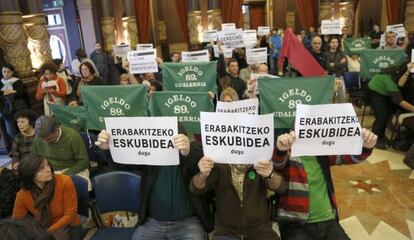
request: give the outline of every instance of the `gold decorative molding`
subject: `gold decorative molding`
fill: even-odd
[[[414,1],[410,0],[407,0],[406,4],[405,13],[405,19],[404,26],[406,30],[406,31],[410,32],[414,32]]]
[[[45,14],[35,14],[33,15],[29,15],[23,16],[23,24],[26,35],[28,39],[28,44],[27,46],[31,54],[30,55],[33,68],[39,69],[44,63],[51,62],[52,58],[50,44],[50,37],[48,32],[46,26]]]
[[[221,9],[212,9],[207,11],[207,15],[208,29],[211,30],[221,30],[222,18],[221,13]]]
[[[23,26],[23,21],[21,12],[2,12],[0,15],[0,47],[4,55],[5,61],[15,66],[18,77],[27,77],[32,75],[32,66],[30,58],[30,52],[27,46],[27,40]]]
[[[266,26],[274,27],[273,26],[273,0],[267,0],[266,3]]]
[[[350,34],[354,32],[354,6],[352,2],[342,2],[344,3],[340,3],[340,17],[344,19],[343,24],[348,27],[349,30],[348,31]]]
[[[202,15],[201,11],[193,11],[188,13],[188,25],[190,41],[190,44],[198,44],[201,42],[202,22]]]
[[[166,27],[166,25],[165,21],[158,21],[158,30],[160,42],[161,41],[167,40]]]
[[[286,25],[288,28],[295,29],[295,12],[293,11],[288,11],[286,14]]]
[[[138,42],[138,32],[136,20],[135,16],[127,16],[129,17],[124,17],[122,18],[122,22],[124,30],[123,32],[124,38],[126,43],[129,44],[131,49],[135,49]]]
[[[115,25],[114,18],[101,18],[100,21],[102,31],[104,40],[104,47],[105,51],[109,51],[113,49],[113,45],[115,45],[116,44],[115,39]]]
[[[319,23],[322,19],[323,20],[331,19],[332,17],[332,4],[330,3],[320,3],[319,8]]]

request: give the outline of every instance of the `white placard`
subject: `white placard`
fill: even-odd
[[[395,33],[397,37],[398,38],[402,37],[406,37],[406,31],[403,24],[398,24],[394,25],[388,25],[386,28],[386,32],[391,31]]]
[[[257,31],[255,30],[244,30],[243,33],[243,39],[244,47],[247,49],[251,49],[255,47],[256,47],[257,41]]]
[[[223,51],[224,58],[231,58],[233,57],[233,53],[234,49],[232,48],[224,48]]]
[[[208,50],[199,50],[201,51],[183,52],[182,53],[182,62],[209,62],[209,55]]]
[[[243,33],[243,41],[246,42],[256,42],[257,40],[257,31],[255,30],[244,30]]]
[[[142,50],[153,49],[153,44],[151,43],[141,44],[143,43],[138,43],[136,46],[136,50]]]
[[[340,34],[342,34],[341,27],[341,23],[339,19],[335,19],[337,20],[322,20],[321,27],[321,31],[323,35]]]
[[[384,33],[382,34],[381,35],[380,42],[379,46],[381,47],[385,46],[385,33]]]
[[[270,34],[270,27],[268,26],[259,26],[257,30],[258,36],[268,36],[266,35]]]
[[[352,104],[348,103],[342,104],[334,104],[308,105],[298,104],[296,110],[295,127],[296,139],[293,145],[291,154],[293,157],[304,156],[340,155],[361,155],[363,143],[360,125]]]
[[[220,113],[200,112],[200,120],[203,148],[204,155],[212,158],[214,162],[220,163],[237,164],[251,164],[261,160],[270,160],[273,152],[273,114],[261,115],[253,115],[242,113]]]
[[[253,98],[255,99],[249,99],[237,101],[230,102],[226,102],[218,101],[217,104],[216,108],[216,112],[221,113],[244,113],[256,115],[258,114],[258,105],[259,103],[257,98]]]
[[[116,58],[121,58],[123,63],[125,63],[127,59],[127,54],[129,50],[130,52],[130,45],[122,44],[124,45],[113,45],[114,55],[115,53]],[[117,59],[115,59],[115,62],[117,62]]]
[[[145,165],[179,165],[179,154],[178,149],[174,148],[173,143],[173,136],[178,135],[178,128],[177,117],[117,117],[115,118],[105,118],[106,129],[110,135],[109,144],[110,152],[114,162],[122,164]]]
[[[414,63],[414,49],[412,49],[411,62],[412,63]],[[414,66],[411,70],[411,73],[414,73]]]
[[[154,72],[158,72],[158,67],[156,59],[156,49],[148,49],[150,50],[145,50],[129,51],[128,53],[128,57],[130,73],[133,74],[137,74]]]
[[[223,48],[223,52],[224,58],[232,58],[233,52],[234,49],[230,48]],[[219,58],[219,49],[218,45],[214,45],[213,47],[214,55],[216,58]]]
[[[215,30],[211,30],[213,31],[203,31],[202,34],[202,42],[218,41],[217,40],[217,31]]]
[[[223,30],[229,30],[236,29],[236,24],[234,23],[222,23],[221,28]]]
[[[218,31],[218,41],[222,41],[226,48],[239,48],[244,47],[243,40],[243,31],[240,29],[234,29],[230,30]]]
[[[246,49],[246,59],[248,64],[254,64],[267,63],[267,48],[254,48],[252,49]]]
[[[260,94],[259,93],[258,86],[260,83],[259,79],[262,78],[266,77],[269,78],[281,78],[279,77],[274,75],[262,73],[251,73],[250,78],[247,82],[247,89],[251,89],[253,88],[256,95]]]

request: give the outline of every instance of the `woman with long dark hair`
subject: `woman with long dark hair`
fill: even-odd
[[[15,219],[23,219],[29,215],[33,215],[34,219],[44,227],[58,239],[62,240],[71,239],[78,239],[81,231],[80,224],[80,220],[77,214],[77,198],[75,186],[69,176],[59,174],[55,174],[52,168],[46,159],[39,155],[31,154],[24,157],[20,162],[18,170],[18,175],[22,182],[23,188],[17,193],[12,218]]]
[[[7,133],[12,140],[17,133],[17,128],[16,123],[14,120],[14,114],[20,110],[28,108],[28,96],[27,89],[25,85],[20,79],[15,76],[15,69],[13,65],[7,63],[2,66],[2,73],[3,77],[0,82],[0,102],[1,100],[0,109],[1,115],[5,123]]]

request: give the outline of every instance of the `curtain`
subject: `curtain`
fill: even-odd
[[[135,0],[135,9],[137,21],[137,25],[139,30],[139,42],[142,43],[148,43],[149,41],[150,20],[150,0]]]
[[[184,36],[185,42],[186,42],[188,46],[190,42],[189,36],[188,21],[187,0],[175,0],[177,11],[180,22],[182,32]]]
[[[355,11],[356,13],[360,0],[354,0],[353,6],[354,10],[353,8],[355,14]]]
[[[243,0],[221,0],[222,12],[222,22],[225,23],[235,23],[238,28],[243,28],[243,19],[242,10]]]
[[[314,4],[313,0],[295,0],[297,10],[302,27],[306,29],[307,32],[309,28],[309,27],[314,26],[312,27],[316,27],[314,21]]]
[[[388,22],[389,25],[395,24],[399,24],[401,20],[400,19],[401,0],[386,0],[386,6]]]

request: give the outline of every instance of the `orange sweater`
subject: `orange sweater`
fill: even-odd
[[[77,214],[77,196],[75,187],[70,177],[65,175],[57,174],[55,176],[55,190],[53,198],[50,204],[52,217],[50,226],[48,226],[48,232],[53,232],[67,226],[80,226],[80,220]],[[23,219],[30,213],[35,216],[39,214],[38,210],[34,206],[33,198],[29,190],[22,189],[17,193],[12,218],[15,219]]]
[[[49,80],[50,81],[56,81],[59,89],[59,91],[56,91],[52,94],[63,99],[65,99],[65,98],[67,94],[67,90],[65,82],[65,80],[57,75],[56,75],[55,79]],[[39,81],[37,88],[36,96],[36,100],[40,101],[43,100],[44,96],[44,95],[42,92],[42,83],[46,81],[47,80],[43,75]]]

